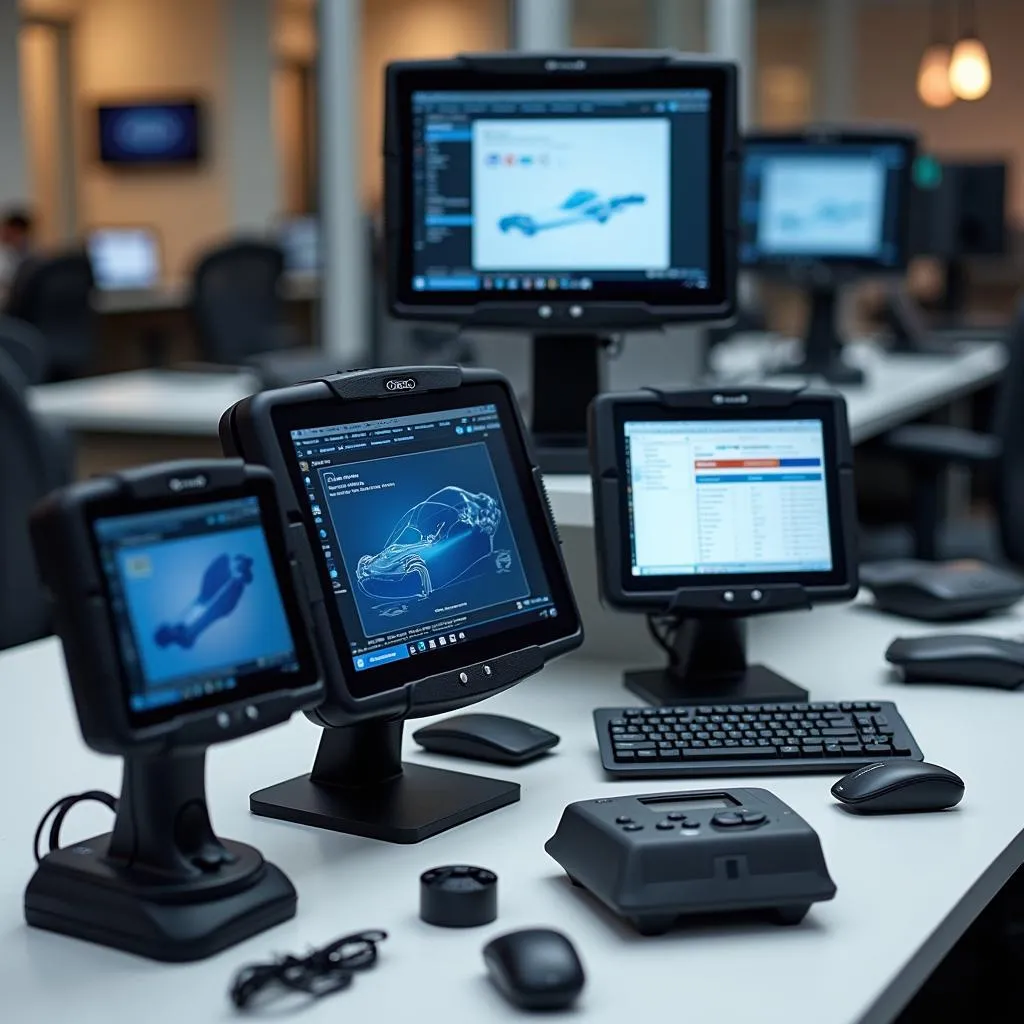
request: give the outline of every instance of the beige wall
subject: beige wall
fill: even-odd
[[[364,202],[372,209],[379,205],[381,193],[381,163],[383,107],[383,69],[392,60],[449,56],[458,51],[487,51],[507,46],[508,20],[506,0],[363,0],[362,88],[358,106],[362,112],[362,177]]]
[[[78,85],[80,222],[83,228],[103,224],[148,224],[156,227],[162,238],[169,278],[185,274],[199,249],[222,238],[230,227],[230,187],[227,155],[218,140],[224,136],[221,126],[225,111],[227,48],[220,4],[207,0],[87,0],[76,23],[75,58]],[[117,172],[97,162],[92,114],[97,103],[112,100],[133,100],[149,96],[197,96],[205,104],[207,152],[205,161],[193,168],[125,171]]]
[[[25,99],[22,112],[28,159],[29,181],[32,187],[32,204],[35,215],[37,242],[44,246],[56,245],[61,239],[60,148],[57,135],[59,128],[58,75],[58,47],[54,30],[49,26],[34,24],[24,27],[19,36],[21,89]]]

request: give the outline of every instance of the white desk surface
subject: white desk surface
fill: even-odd
[[[846,399],[853,443],[858,444],[936,408],[980,389],[998,379],[1006,364],[1005,346],[1000,342],[966,343],[957,355],[929,355],[886,353],[869,346],[854,346],[854,360],[864,368],[867,378],[865,385],[838,387]],[[556,521],[565,526],[593,527],[593,514],[590,478],[582,475],[547,476],[545,480]],[[737,353],[739,366],[749,367],[758,347],[763,352],[768,346],[752,344]],[[797,379],[777,375],[769,380],[774,384],[795,383]],[[748,374],[732,374],[737,381],[752,382]]]
[[[216,436],[221,414],[234,403],[254,392],[258,385],[252,374],[229,372],[196,372],[154,369],[132,371],[38,386],[29,390],[30,404],[37,413],[60,420],[71,429],[84,432]]]
[[[253,843],[289,874],[300,894],[297,918],[198,965],[166,966],[24,926],[21,895],[33,869],[30,842],[39,816],[55,798],[87,787],[118,788],[119,761],[89,753],[78,736],[56,641],[43,641],[0,656],[0,682],[7,700],[0,721],[0,756],[6,779],[0,823],[0,980],[5,1021],[50,1022],[72,1013],[77,1024],[143,1019],[149,1024],[237,1020],[225,998],[229,979],[239,965],[278,952],[300,952],[356,929],[383,928],[390,932],[377,969],[356,979],[352,988],[304,1011],[303,1022],[424,1020],[460,1024],[520,1019],[485,982],[481,946],[506,930],[539,925],[563,929],[576,943],[589,977],[575,1019],[604,1024],[676,1017],[695,1022],[778,1024],[874,1024],[891,1020],[1024,857],[1024,757],[1019,742],[1023,694],[958,688],[910,688],[889,681],[882,654],[889,639],[917,628],[854,606],[765,619],[753,625],[753,653],[824,699],[896,699],[927,757],[962,774],[968,787],[961,807],[946,813],[871,819],[847,815],[828,795],[833,776],[783,776],[721,780],[610,782],[600,770],[590,712],[597,705],[629,705],[616,666],[571,657],[487,703],[483,710],[512,714],[556,730],[563,738],[554,755],[519,770],[466,762],[463,769],[522,782],[523,801],[415,846],[399,847],[251,817],[246,809],[249,791],[310,769],[318,731],[299,715],[286,725],[211,751],[207,772],[211,812],[218,834]],[[765,785],[792,806],[818,831],[838,893],[833,901],[816,904],[800,927],[726,923],[679,929],[659,938],[641,938],[572,886],[542,849],[567,802],[599,796],[731,785]],[[485,865],[499,873],[500,918],[490,927],[449,931],[418,921],[418,874],[452,861]],[[108,830],[111,816],[103,809],[82,807],[67,822],[65,842]],[[1024,616],[985,622],[985,632],[1024,633]],[[409,740],[406,749],[415,761],[458,768],[454,761],[416,752]]]

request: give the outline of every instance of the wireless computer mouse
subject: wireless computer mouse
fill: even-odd
[[[413,738],[430,752],[508,765],[521,765],[538,757],[558,744],[561,739],[556,734],[531,724],[504,716],[485,714],[466,714],[445,719],[419,729],[413,734]]]
[[[918,761],[895,761],[868,765],[847,775],[834,784],[831,790],[833,796],[851,810],[861,813],[900,813],[943,810],[958,804],[964,794],[965,784],[956,774],[942,767]]]
[[[525,929],[500,936],[484,946],[483,955],[491,980],[509,1002],[522,1009],[537,1010],[554,1010],[568,1008],[575,1000],[584,986],[585,976],[582,964],[574,947],[568,938],[559,932],[548,929]]]
[[[963,560],[941,563],[902,559],[861,565],[860,582],[873,594],[877,608],[896,615],[928,621],[946,621],[976,618],[1007,608],[1024,597],[1024,577],[1013,571],[974,560]]]
[[[908,683],[952,683],[1014,689],[1024,682],[1024,644],[1015,641],[975,635],[964,634],[913,638],[898,638],[891,643],[885,654],[886,659],[900,670],[904,681]]]

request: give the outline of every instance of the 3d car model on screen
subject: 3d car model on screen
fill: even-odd
[[[387,600],[417,599],[471,577],[484,569],[494,552],[494,537],[501,522],[502,512],[496,500],[484,493],[472,493],[456,486],[448,486],[437,491],[402,515],[394,527],[384,547],[379,553],[363,555],[356,566],[356,580],[366,595]]]
[[[191,648],[202,633],[215,622],[231,614],[236,608],[246,587],[253,582],[253,560],[247,556],[222,554],[213,560],[204,573],[199,594],[177,620],[159,625],[154,640],[160,648],[176,644],[183,648]]]
[[[646,200],[642,194],[631,194],[602,198],[596,191],[578,190],[570,195],[564,202],[554,209],[540,214],[519,213],[508,215],[500,219],[499,228],[504,234],[513,229],[521,231],[524,235],[531,236],[543,230],[589,222],[606,223],[613,215],[633,206],[642,205]]]

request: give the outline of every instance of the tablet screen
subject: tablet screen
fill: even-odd
[[[304,683],[293,629],[263,525],[259,498],[249,496],[225,501],[96,518],[92,523],[128,686],[128,712],[136,725],[162,720],[186,710],[242,700],[260,693]]]
[[[663,594],[685,589],[739,585],[799,584],[806,587],[829,588],[848,583],[848,529],[841,506],[838,414],[834,400],[811,397],[782,408],[675,408],[653,401],[617,403],[613,411],[617,486],[615,524],[619,552],[615,573],[624,594]]]
[[[335,622],[344,639],[351,692],[364,696],[513,650],[525,642],[542,642],[576,631],[575,617],[535,488],[515,450],[522,444],[498,397],[502,390],[486,386],[470,389],[492,399],[442,409],[430,396],[408,399],[404,415],[337,421],[345,406],[322,407],[318,418],[333,417],[334,423],[285,429],[297,481],[309,513],[310,529]],[[380,413],[381,402],[348,404],[349,411],[361,405]]]

